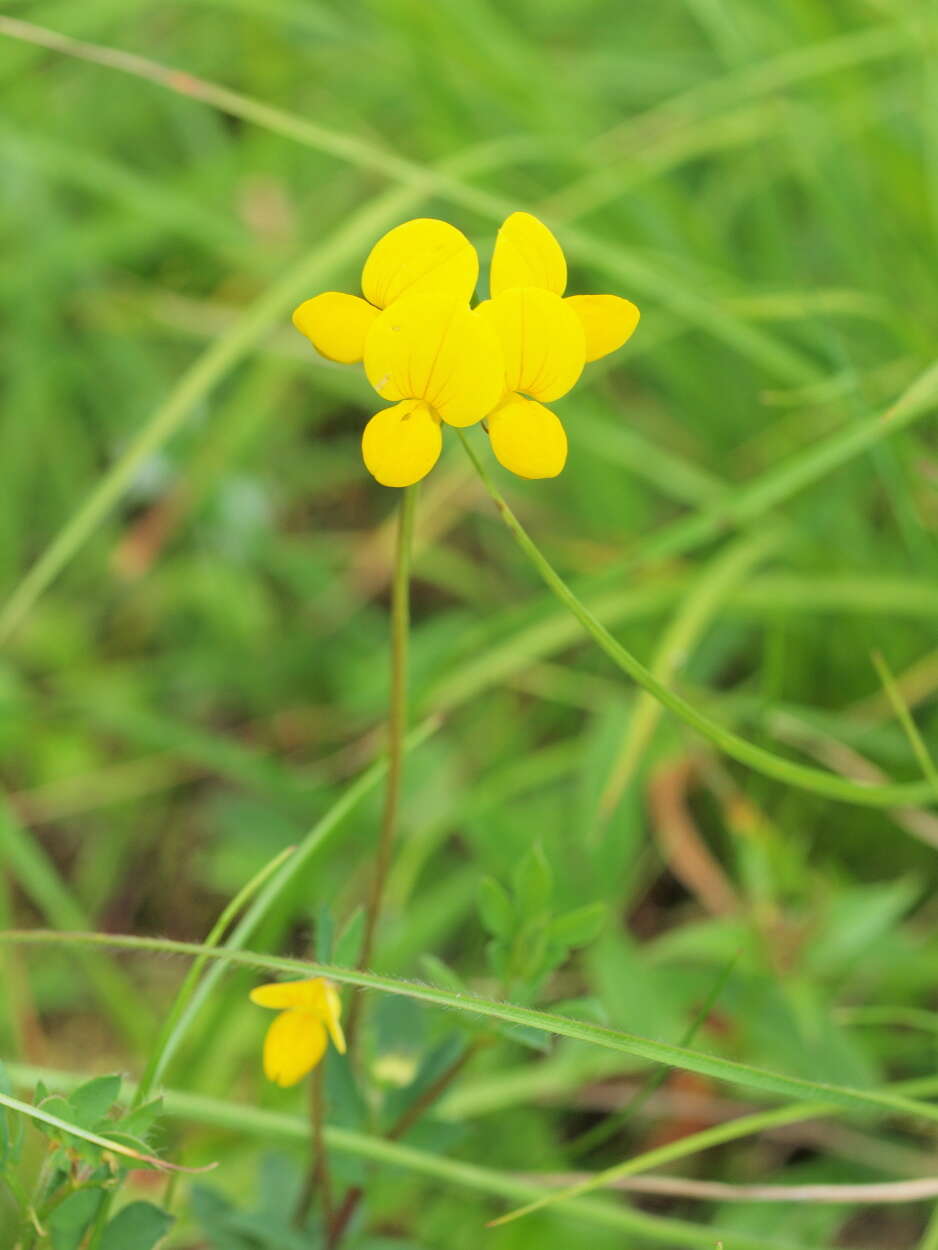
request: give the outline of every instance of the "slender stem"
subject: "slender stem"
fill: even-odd
[[[366,909],[364,932],[358,968],[365,971],[371,962],[397,827],[407,714],[407,661],[410,617],[410,556],[417,492],[416,485],[404,489],[400,504],[391,595],[391,654],[388,726],[388,766],[384,805],[371,890]],[[356,992],[351,1004],[347,1026],[349,1049],[353,1045],[361,1012],[362,995]]]
[[[299,1229],[303,1228],[317,1190],[321,1192],[324,1227],[328,1231],[333,1217],[331,1179],[324,1136],[325,1107],[326,1103],[324,1077],[325,1063],[320,1063],[314,1072],[310,1082],[310,1097],[311,1155],[309,1171],[296,1210],[294,1224]]]
[[[408,1132],[437,1101],[469,1062],[488,1041],[486,1037],[479,1037],[470,1044],[404,1111],[394,1123],[385,1136],[388,1141],[398,1140]],[[329,1250],[335,1250],[341,1241],[364,1195],[364,1187],[357,1185],[348,1190],[331,1224],[326,1244]]]
[[[800,764],[751,743],[712,719],[662,682],[611,635],[609,631],[582,602],[555,570],[526,531],[483,466],[462,430],[457,430],[468,455],[500,514],[522,551],[547,585],[612,661],[638,685],[728,756],[769,777],[800,789],[842,801],[875,807],[928,804],[935,800],[931,781],[874,785],[855,783],[823,770]]]

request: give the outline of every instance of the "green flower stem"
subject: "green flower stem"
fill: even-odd
[[[662,682],[612,636],[554,569],[520,523],[476,454],[463,431],[458,430],[459,435],[474,466],[516,542],[546,584],[577,619],[589,635],[617,666],[641,687],[725,754],[769,777],[803,790],[841,801],[874,807],[912,806],[934,802],[934,791],[930,781],[866,786],[784,758],[747,741],[704,714]]]
[[[391,594],[391,654],[388,726],[388,763],[384,805],[371,889],[366,909],[363,939],[358,964],[359,969],[367,969],[371,963],[377,929],[380,918],[398,821],[407,715],[407,668],[410,615],[410,570],[412,539],[418,486],[411,486],[403,489],[399,510]],[[362,996],[357,993],[352,1000],[347,1027],[349,1049],[353,1044],[360,1017]]]

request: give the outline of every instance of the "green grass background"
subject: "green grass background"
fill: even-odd
[[[129,75],[3,38],[0,42],[3,400],[0,422],[0,587],[6,598],[154,418],[172,437],[154,437],[123,489],[7,637],[0,660],[0,768],[7,793],[2,918],[22,924],[203,937],[224,903],[278,850],[298,840],[377,753],[386,692],[386,599],[395,497],[366,476],[357,444],[376,400],[359,373],[322,362],[288,326],[292,304],[322,288],[355,289],[367,248],[389,226],[416,214],[445,216],[471,235],[486,267],[502,205],[543,213],[569,248],[572,292],[611,291],[636,300],[644,316],[634,339],[557,404],[572,445],[567,471],[554,483],[498,480],[537,541],[625,644],[697,704],[750,740],[853,777],[920,778],[923,764],[885,695],[871,656],[882,653],[928,747],[938,735],[938,497],[933,414],[734,520],[730,504],[827,436],[885,412],[934,360],[938,329],[938,15],[931,0],[510,0],[369,0],[351,5],[317,0],[8,0],[4,13],[208,78],[323,128],[291,137]],[[580,999],[614,1026],[674,1043],[729,962],[737,957],[698,1046],[781,1072],[862,1087],[934,1071],[934,1018],[858,1024],[847,1007],[932,1008],[936,997],[935,815],[834,804],[731,764],[667,716],[657,721],[542,587],[513,544],[454,438],[423,490],[417,524],[411,690],[414,714],[443,713],[443,725],[408,761],[401,844],[375,970],[415,978],[432,951],[480,989],[491,988],[476,900],[483,875],[503,880],[535,840],[555,870],[558,906],[608,903],[604,934],[543,989],[541,1005]],[[504,1172],[570,1171],[569,1142],[646,1069],[641,1063],[564,1041],[547,1057],[505,1040],[473,1064],[417,1145]],[[66,1071],[137,1071],[183,966],[143,955],[114,962],[30,952],[4,955],[3,1054]],[[680,1165],[682,1172],[728,1181],[883,1180],[933,1170],[933,1141],[922,1127],[859,1120],[797,1137],[731,1146]],[[552,1214],[483,1234],[497,1207],[484,1193],[384,1169],[371,1205],[384,1246],[618,1246],[624,1235]],[[165,1078],[175,1090],[299,1113],[303,1095],[265,1087],[257,1070],[263,1019],[244,999],[252,976],[240,970],[221,979]],[[922,1246],[925,1206],[866,1209],[653,1201],[645,1209],[709,1228],[807,1246]],[[373,792],[267,919],[254,947],[305,956],[323,906],[341,923],[364,893],[379,813]],[[674,1082],[585,1166],[598,1167],[726,1114],[719,1101],[750,1096],[702,1079]],[[281,1144],[244,1126],[212,1126],[194,1113],[169,1138],[175,1155],[222,1159],[221,1189],[265,1193],[258,1160]],[[405,1061],[452,1024],[432,1010],[383,1003],[377,1013],[379,1047]],[[728,519],[692,542],[668,542],[675,525],[726,506]],[[622,794],[608,820],[600,804],[624,741],[631,743]],[[415,169],[444,163],[458,188],[414,186]],[[201,1245],[184,1193],[176,1245]],[[670,1244],[661,1228],[636,1232],[628,1245]]]

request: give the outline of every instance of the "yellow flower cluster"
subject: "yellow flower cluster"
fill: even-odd
[[[498,233],[490,270],[490,299],[470,308],[480,268],[476,251],[459,229],[437,219],[415,219],[393,229],[373,247],[362,272],[362,297],[331,291],[304,302],[294,313],[293,322],[325,358],[342,363],[363,362],[368,380],[381,397],[393,403],[370,419],[361,440],[365,466],[382,485],[401,488],[421,480],[433,467],[442,451],[442,423],[461,428],[485,420],[495,456],[504,467],[525,478],[550,478],[560,473],[567,458],[567,437],[559,418],[544,404],[564,396],[578,380],[585,364],[622,346],[638,326],[639,310],[629,301],[613,295],[564,296],[568,274],[563,250],[547,227],[531,214],[518,212],[507,218]]]

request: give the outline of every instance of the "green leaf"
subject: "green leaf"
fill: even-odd
[[[122,1078],[119,1074],[98,1077],[84,1083],[71,1093],[68,1100],[74,1110],[74,1121],[82,1127],[89,1129],[95,1129],[119,1096]]]
[[[116,1138],[124,1134],[146,1141],[153,1129],[163,1110],[163,1099],[161,1095],[148,1101],[114,1122],[113,1131],[108,1135]]]
[[[54,1209],[45,1222],[50,1237],[52,1250],[77,1250],[85,1234],[96,1214],[103,1196],[103,1191],[99,1189],[84,1189],[71,1194]]]
[[[520,918],[529,919],[540,917],[549,907],[553,885],[551,869],[546,856],[540,844],[534,844],[520,861],[515,870],[514,876],[515,898]]]
[[[483,925],[490,934],[497,937],[507,937],[514,927],[515,919],[512,903],[507,892],[497,881],[490,877],[484,877],[480,883],[478,899],[479,912]]]
[[[588,944],[596,939],[601,931],[607,915],[607,908],[604,902],[597,901],[569,911],[555,918],[551,926],[551,939],[569,947],[578,947]]]
[[[152,1250],[167,1233],[173,1222],[173,1217],[165,1211],[146,1201],[136,1201],[122,1209],[106,1226],[100,1242],[99,1250]]]

